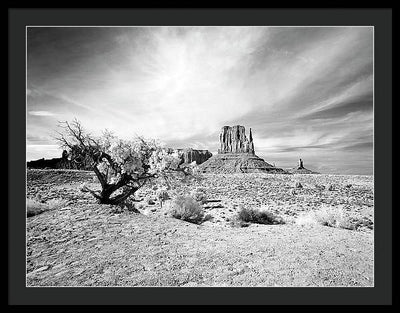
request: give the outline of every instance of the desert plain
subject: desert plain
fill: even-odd
[[[26,286],[136,286],[227,287],[309,287],[374,286],[374,176],[359,175],[239,173],[233,174],[200,174],[197,179],[176,184],[168,193],[171,199],[160,203],[154,185],[146,185],[137,191],[132,200],[132,208],[98,204],[90,194],[82,189],[83,183],[95,190],[100,188],[94,173],[90,171],[27,169],[27,198],[45,203],[57,203],[42,213],[27,217],[26,232]],[[171,201],[175,196],[188,194],[201,189],[207,200],[201,204],[208,218],[201,224],[194,224],[171,217],[168,213]],[[242,207],[269,211],[281,219],[282,223],[271,225],[251,223],[241,227],[232,223]],[[336,212],[347,221],[347,226],[326,225],[315,219],[314,212]]]

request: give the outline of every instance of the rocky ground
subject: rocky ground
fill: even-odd
[[[274,286],[373,286],[373,228],[374,210],[373,177],[368,176],[261,174],[202,174],[198,180],[176,185],[169,193],[171,197],[201,188],[209,201],[203,205],[205,212],[213,218],[199,226],[166,216],[171,200],[164,201],[162,208],[156,197],[156,190],[151,186],[139,190],[136,195],[136,206],[142,214],[106,205],[98,205],[90,194],[81,190],[82,182],[94,189],[99,187],[94,174],[90,172],[62,170],[29,170],[27,174],[27,197],[46,202],[59,199],[62,206],[27,219],[27,286]],[[316,211],[324,207],[339,208],[347,214],[372,221],[368,226],[352,230],[316,225],[301,226],[296,224],[296,218],[305,212]],[[237,213],[241,206],[252,208],[262,208],[282,217],[287,223],[283,225],[264,225],[254,224],[245,228],[232,227],[230,221]]]

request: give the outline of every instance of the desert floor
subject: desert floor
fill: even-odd
[[[141,214],[107,205],[98,205],[90,194],[81,190],[81,184],[86,182],[89,187],[95,189],[99,187],[92,172],[56,170],[27,170],[27,197],[39,199],[45,202],[57,199],[64,205],[27,219],[26,237],[27,243],[27,286],[302,286],[373,286],[373,265],[374,239],[373,226],[351,230],[312,224],[301,225],[295,221],[303,214],[328,207],[341,209],[347,215],[374,221],[373,176],[256,174],[202,175],[200,180],[176,185],[170,194],[186,194],[199,187],[203,188],[209,201],[203,205],[206,213],[213,219],[198,225],[175,219],[167,215],[170,200],[165,201],[162,206],[156,198],[156,191],[151,186],[142,188],[135,196]],[[241,206],[265,209],[283,218],[287,224],[279,225],[251,224],[248,228],[233,227],[229,222],[237,213]],[[301,182],[302,188],[296,188],[296,182]],[[154,200],[154,204],[149,204],[149,200]]]

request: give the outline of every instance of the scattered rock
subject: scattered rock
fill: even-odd
[[[123,208],[122,207],[118,206],[117,206],[114,208],[113,208],[111,212],[115,214],[119,214],[122,213],[124,209],[127,209],[126,205],[123,210]]]
[[[45,271],[49,269],[51,267],[48,265],[44,265],[46,266],[43,266],[34,270],[34,272],[36,272]]]

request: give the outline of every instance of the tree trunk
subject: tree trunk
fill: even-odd
[[[116,184],[111,184],[107,183],[107,176],[102,174],[97,168],[96,166],[93,166],[93,169],[100,182],[102,189],[98,197],[100,204],[110,204],[114,205],[119,204],[126,200],[130,196],[139,189],[141,185],[139,183],[139,187],[132,187],[128,190],[112,198],[111,197],[112,194],[119,189],[127,185],[131,180],[132,182],[132,177],[126,174],[123,174],[120,180]]]
[[[107,185],[104,186],[100,194],[100,203],[107,204],[109,204],[109,202],[111,195],[115,190],[113,190],[112,186],[111,186],[107,184]]]
[[[126,191],[112,198],[111,197],[112,194],[115,190],[116,192],[115,185],[110,185],[112,186],[108,186],[108,188],[103,189],[100,196],[99,201],[102,204],[108,204],[117,205],[123,202],[137,191],[140,188],[133,187]]]

